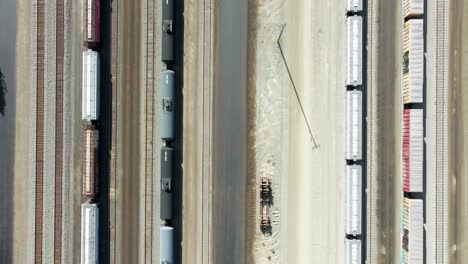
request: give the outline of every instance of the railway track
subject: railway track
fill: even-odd
[[[368,7],[367,10],[367,44],[368,48],[367,51],[367,61],[368,65],[367,69],[368,77],[366,82],[367,84],[367,123],[367,147],[368,153],[366,158],[367,162],[367,184],[366,189],[368,207],[367,212],[367,219],[366,248],[367,262],[372,263],[374,259],[374,241],[377,239],[374,237],[373,222],[374,224],[373,214],[376,210],[375,206],[375,202],[373,197],[374,193],[374,159],[373,155],[375,138],[374,137],[374,113],[376,110],[376,100],[374,100],[374,89],[375,67],[374,42],[373,38],[375,21],[376,7],[374,0],[367,0]]]
[[[436,165],[436,223],[435,227],[436,233],[436,250],[435,254],[437,263],[445,263],[447,260],[445,247],[447,239],[447,195],[447,174],[446,176],[447,154],[446,148],[447,146],[447,115],[446,111],[447,107],[447,94],[446,90],[447,84],[447,26],[446,22],[447,18],[447,0],[438,0],[436,3]]]
[[[42,262],[42,251],[43,219],[43,189],[44,155],[44,65],[45,19],[45,0],[37,0],[37,51],[37,71],[36,76],[37,80],[36,95],[36,156],[35,165],[36,169],[35,190],[35,209],[34,250],[34,263],[39,264]]]
[[[154,155],[153,146],[154,112],[154,66],[155,32],[155,1],[147,0],[146,17],[146,58],[145,56],[146,63],[145,78],[146,82],[145,111],[145,123],[146,127],[145,138],[145,215],[145,263],[152,264],[152,249],[153,229],[152,225],[153,221],[153,159]]]
[[[62,169],[63,161],[62,163],[63,153],[63,69],[64,47],[64,0],[57,0],[56,3],[56,111],[55,144],[55,192],[54,229],[54,264],[61,264],[62,234]]]

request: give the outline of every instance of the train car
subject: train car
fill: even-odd
[[[363,59],[362,44],[362,17],[356,15],[347,17],[347,47],[346,52],[347,66],[346,85],[349,86],[358,86],[363,84],[362,79],[362,63]]]
[[[354,13],[361,12],[363,9],[363,1],[361,0],[346,0],[347,2],[347,6],[346,11],[347,11],[349,15],[349,13]]]
[[[174,71],[170,70],[164,70],[161,74],[161,93],[162,101],[161,132],[161,136],[162,140],[167,141],[172,141],[175,136],[175,112],[174,114],[175,106],[175,75]]]
[[[163,264],[173,264],[175,263],[174,256],[174,230],[172,227],[164,226],[160,228],[160,263]]]
[[[162,61],[167,64],[171,64],[174,59],[174,37],[173,32],[174,10],[174,0],[163,0],[162,3],[162,43]]]
[[[409,19],[415,17],[420,16],[424,14],[424,0],[404,0],[403,3],[403,14],[405,19]]]
[[[346,126],[345,130],[346,136],[346,142],[345,159],[355,161],[362,159],[362,91],[346,91]]]
[[[173,170],[172,172],[173,163],[173,159],[174,149],[167,147],[162,147],[161,152],[161,158],[160,162],[161,170],[161,195],[160,216],[162,220],[168,220],[172,219],[172,178]]]
[[[361,245],[361,241],[356,239],[346,239],[345,243],[346,251],[346,258],[345,263],[348,264],[361,264],[362,253],[361,252],[362,250]]]
[[[98,241],[99,214],[99,210],[96,204],[84,203],[81,207],[81,264],[98,264]]]
[[[346,168],[346,234],[354,236],[361,235],[362,217],[362,167],[359,165],[348,165]]]
[[[412,19],[404,23],[403,42],[403,103],[422,103],[423,101],[424,64],[424,37],[423,33],[424,23],[423,19]]]
[[[100,39],[100,0],[83,0],[83,5],[84,9],[83,14],[84,15],[83,19],[84,25],[83,24],[84,34],[84,40],[85,44],[89,47],[95,47],[99,43]]]
[[[403,182],[403,188],[405,192],[423,192],[423,173],[424,137],[423,132],[424,128],[423,121],[423,109],[404,109],[403,116],[404,125],[403,128],[403,144],[402,148],[403,156],[403,173],[404,177]]]
[[[424,255],[424,229],[423,222],[424,224],[423,211],[423,199],[411,199],[404,197],[403,199],[402,222],[402,244],[401,263],[423,263]]]
[[[86,121],[94,121],[98,120],[99,116],[99,103],[100,65],[99,54],[96,52],[91,50],[87,50],[82,53],[82,60],[83,65],[82,74],[82,119]]]
[[[92,126],[85,126],[84,133],[84,144],[83,167],[83,196],[90,199],[94,199],[96,194],[98,163],[97,159],[98,155],[98,145],[99,131]]]

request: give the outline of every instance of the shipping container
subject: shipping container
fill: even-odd
[[[81,264],[94,264],[98,263],[98,240],[99,214],[99,210],[96,204],[84,203],[81,207]]]
[[[401,263],[423,263],[424,245],[424,234],[423,225],[424,221],[423,214],[423,200],[419,199],[411,199],[404,197],[403,199],[402,222],[402,256]]]
[[[362,0],[346,0],[347,2],[347,12],[361,12],[363,9],[363,5]]]
[[[96,192],[97,184],[98,160],[97,162],[98,154],[98,143],[99,131],[95,129],[91,126],[86,126],[84,130],[84,146],[83,169],[83,195],[90,199],[94,199]]]
[[[403,188],[405,192],[423,192],[423,166],[424,152],[423,109],[405,109],[403,113],[404,128],[403,135],[403,145],[402,149],[403,155]]]
[[[174,256],[174,230],[172,227],[164,226],[160,228],[160,263],[163,264],[173,264],[175,263]]]
[[[361,264],[361,242],[360,240],[352,239],[346,239],[345,245],[346,247],[346,264]]]
[[[423,15],[424,13],[424,0],[404,0],[403,3],[403,8],[404,18],[407,19],[414,17]]]
[[[424,64],[424,47],[423,24],[423,19],[412,19],[404,23],[403,44],[403,103],[422,103],[423,101]]]
[[[161,116],[162,114],[161,125],[161,136],[162,140],[166,141],[170,141],[174,139],[175,133],[175,75],[174,71],[170,70],[166,70],[161,73],[161,91],[162,109]]]
[[[84,11],[83,12],[84,16],[83,20],[84,24],[83,26],[84,32],[84,41],[88,46],[93,47],[100,42],[100,0],[83,0]]]
[[[164,220],[168,220],[172,219],[172,177],[173,169],[172,171],[173,161],[173,157],[174,149],[167,147],[162,147],[161,152],[161,158],[160,162],[161,170],[161,193],[160,218]]]
[[[100,73],[100,64],[99,55],[96,51],[89,50],[83,51],[83,55],[82,57],[83,61],[82,80],[82,119],[88,121],[98,120],[99,116],[99,95]]]
[[[347,160],[351,160],[356,161],[362,159],[362,91],[346,91],[346,126],[345,130],[346,136],[346,147],[345,156]]]
[[[174,59],[174,39],[173,30],[174,8],[174,0],[163,0],[162,15],[162,37],[161,35],[162,41],[162,51],[161,55],[162,57],[162,61],[167,64],[171,64]]]
[[[351,86],[357,86],[362,85],[362,16],[351,16],[347,18],[347,50],[346,54],[347,60],[347,70],[346,85]]]
[[[361,234],[362,205],[362,170],[361,165],[347,165],[346,172],[346,234],[356,236]]]

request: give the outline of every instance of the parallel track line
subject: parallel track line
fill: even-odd
[[[42,249],[43,245],[42,241],[43,231],[43,189],[44,157],[44,59],[45,25],[45,0],[37,0],[37,51],[37,71],[36,76],[37,80],[36,93],[36,159],[35,164],[36,168],[35,201],[35,227],[34,236],[35,242],[34,259],[34,263],[38,264],[42,263],[42,256],[43,254]]]

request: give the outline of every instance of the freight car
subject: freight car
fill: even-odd
[[[360,12],[363,10],[363,5],[362,0],[347,0],[347,6],[346,11],[347,9],[348,14]]]
[[[354,16],[347,17],[347,44],[346,57],[347,61],[346,68],[347,66],[346,85],[349,86],[357,86],[362,85],[362,21],[362,16]]]
[[[346,259],[345,263],[348,264],[361,264],[361,249],[361,242],[360,240],[352,239],[346,239],[345,245],[346,247]]]
[[[100,70],[99,72],[100,66],[99,54],[96,52],[91,50],[87,50],[82,53],[83,64],[82,77],[82,119],[86,121],[92,121],[98,120],[99,116],[99,96]]]
[[[98,163],[97,159],[98,155],[98,143],[99,131],[92,126],[84,126],[84,137],[83,174],[83,196],[90,199],[94,199],[97,185],[96,182],[98,167]]]
[[[94,264],[98,263],[98,244],[99,210],[96,204],[86,203],[81,205],[81,264]]]
[[[83,24],[84,34],[84,40],[85,44],[89,47],[95,47],[99,43],[100,39],[100,0],[83,0],[83,6],[84,8],[83,13],[84,17],[83,18],[84,26]]]
[[[402,145],[403,153],[403,188],[405,192],[423,192],[423,157],[424,153],[423,116],[423,109],[405,109],[403,113],[404,128],[403,135],[403,147]]]
[[[175,75],[174,71],[170,70],[164,70],[161,74],[161,97],[162,102],[161,131],[161,136],[162,140],[167,141],[173,141],[175,134],[175,115],[174,111],[175,105]]]
[[[174,149],[167,147],[162,147],[161,152],[161,158],[160,162],[161,170],[161,195],[160,216],[162,220],[168,220],[172,219],[172,173],[173,157]]]
[[[345,130],[346,136],[346,148],[345,159],[355,161],[362,159],[362,91],[346,91],[346,126]]]
[[[161,39],[162,37],[162,61],[168,65],[172,64],[174,57],[174,38],[173,31],[174,9],[174,0],[163,0],[162,13],[162,34]]]
[[[402,222],[402,244],[401,263],[423,263],[424,249],[423,208],[423,200],[419,199],[410,199],[405,197],[403,199]]]
[[[423,33],[424,23],[422,19],[412,19],[404,23],[403,42],[403,101],[405,104],[410,103],[423,103],[424,56],[424,38]]]
[[[163,264],[171,264],[175,263],[174,260],[174,230],[172,227],[164,226],[160,228],[160,263]]]
[[[405,19],[408,19],[414,17],[420,16],[424,14],[424,0],[404,0],[403,5],[403,15]]]
[[[346,234],[354,236],[361,235],[361,231],[362,207],[362,169],[360,165],[348,165],[346,169]]]

